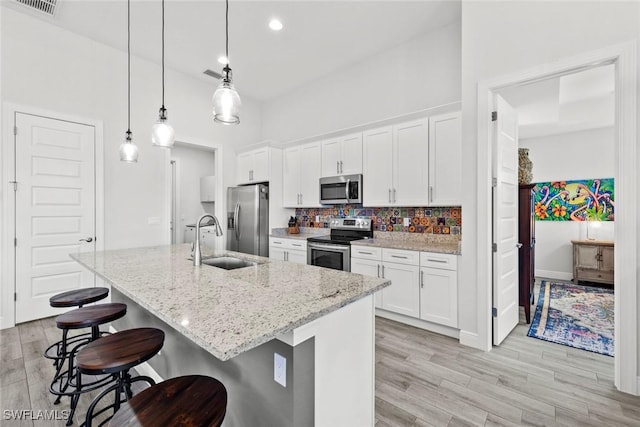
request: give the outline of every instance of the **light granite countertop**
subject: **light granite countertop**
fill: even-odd
[[[329,235],[331,229],[323,228],[300,227],[300,233],[296,234],[292,234],[288,233],[288,228],[273,228],[270,237],[279,238],[285,238],[294,239],[305,240],[309,237],[316,236]]]
[[[95,272],[109,284],[215,356],[223,362],[271,340],[281,333],[285,333],[321,317],[389,285],[391,281],[336,270],[281,261],[228,251],[218,251],[203,247],[203,256],[217,256],[228,255],[261,263],[254,266],[229,271],[205,265],[194,267],[190,259],[190,244],[183,244],[76,254],[70,256],[90,270]]]
[[[424,242],[405,240],[398,240],[374,238],[372,239],[365,239],[352,242],[352,245],[363,246],[369,246],[393,249],[399,249],[449,254],[460,255],[461,253],[459,243],[441,242]]]

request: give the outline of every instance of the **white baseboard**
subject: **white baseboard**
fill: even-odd
[[[573,278],[573,274],[570,272],[555,271],[547,270],[535,269],[535,276],[537,277],[555,279],[560,280],[571,281]]]
[[[459,340],[459,330],[446,326],[436,324],[426,321],[391,312],[377,308],[375,310],[376,317],[377,316],[392,320],[409,325],[454,338]]]
[[[157,384],[165,380],[146,362],[142,363],[142,364],[135,366],[135,369],[139,375],[151,377]],[[116,333],[117,331],[113,326],[109,326],[109,333]],[[157,353],[161,354],[162,349]]]

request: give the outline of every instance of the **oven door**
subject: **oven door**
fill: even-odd
[[[350,245],[343,245],[323,244],[312,242],[308,242],[307,247],[307,264],[317,266],[350,272]]]

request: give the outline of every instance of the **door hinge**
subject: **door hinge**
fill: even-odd
[[[497,111],[493,111],[491,114],[491,119],[492,123],[493,121],[497,121],[498,116],[498,112]]]
[[[14,125],[13,132],[14,130],[14,135],[17,135],[18,133],[18,127]]]
[[[492,307],[492,317],[497,317],[497,309],[496,307]]]
[[[497,252],[497,243],[492,243],[492,250],[493,252]]]
[[[14,247],[17,247],[17,237],[14,237]]]
[[[496,177],[492,177],[492,187],[497,187],[497,179]]]
[[[14,301],[17,301],[17,292],[14,292]]]

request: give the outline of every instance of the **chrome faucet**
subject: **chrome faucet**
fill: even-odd
[[[200,266],[201,264],[202,258],[200,246],[200,230],[201,222],[204,218],[208,218],[212,219],[215,227],[215,236],[222,236],[223,234],[217,218],[214,215],[206,213],[199,217],[196,223],[195,234],[195,239],[192,256],[193,256],[193,266]]]

